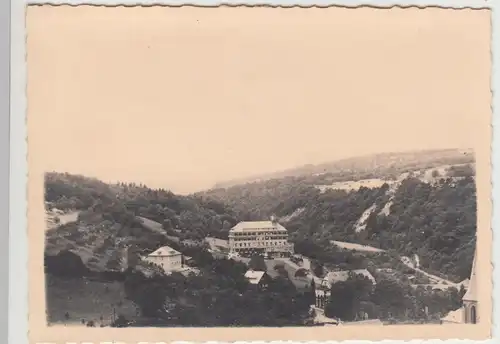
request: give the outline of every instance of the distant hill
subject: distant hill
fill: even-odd
[[[250,289],[244,275],[248,267],[234,260],[214,259],[202,240],[208,236],[225,239],[230,228],[240,220],[263,219],[273,214],[287,227],[296,252],[303,255],[317,278],[332,270],[366,269],[378,280],[375,290],[358,289],[364,281],[353,279],[344,290],[355,290],[372,304],[373,317],[406,319],[414,311],[413,318],[427,318],[414,307],[415,299],[435,317],[459,307],[461,294],[456,290],[434,292],[424,288],[430,279],[401,261],[401,256],[411,257],[423,271],[458,282],[469,276],[475,248],[476,211],[475,167],[471,156],[439,153],[429,158],[407,158],[404,163],[394,157],[378,158],[344,171],[274,179],[212,190],[188,196],[180,196],[163,189],[152,189],[142,185],[120,183],[106,184],[96,179],[64,173],[47,173],[45,177],[45,197],[48,227],[46,231],[45,264],[48,289],[47,298],[49,321],[62,322],[99,321],[101,326],[107,324],[106,314],[117,311],[128,319],[144,321],[145,326],[151,326],[151,317],[162,316],[161,324],[199,326],[268,326],[303,325],[307,320],[309,308],[314,296],[308,279],[299,291],[285,267],[273,261],[272,271],[275,276],[266,292]],[[162,276],[138,257],[167,244],[187,256],[201,274]],[[360,250],[358,245],[369,245],[382,250]],[[352,311],[352,304],[346,304],[342,311]],[[393,164],[380,162],[396,159]],[[353,300],[360,297],[349,294]],[[375,166],[371,173],[368,166]]]
[[[168,238],[174,236],[180,240],[199,240],[209,236],[227,238],[227,232],[238,220],[238,215],[222,203],[197,198],[193,196],[180,196],[163,189],[151,189],[143,185],[119,183],[115,184],[107,184],[97,179],[65,173],[52,172],[45,175],[45,201],[47,213],[46,254],[53,255],[69,250],[79,255],[85,265],[96,271],[119,270],[124,268],[124,263],[130,252],[148,252],[168,243]],[[158,232],[153,231],[142,223],[140,216],[157,221],[163,225]],[[73,221],[66,223],[61,220],[58,224],[54,223],[54,218],[72,217]]]
[[[379,178],[386,178],[395,177],[402,173],[420,169],[429,168],[442,165],[474,163],[474,152],[470,149],[443,149],[439,150],[428,150],[377,154],[343,159],[326,163],[315,165],[310,164],[277,172],[259,175],[247,178],[236,179],[218,183],[213,188],[227,188],[233,186],[247,183],[260,182],[271,179],[279,179],[289,177],[311,177],[319,180],[332,181],[365,179],[374,177]]]
[[[208,236],[225,239],[230,228],[241,220],[261,220],[275,214],[289,230],[291,239],[306,257],[318,250],[317,245],[328,245],[333,240],[371,245],[406,256],[419,255],[422,267],[437,273],[443,273],[455,280],[466,277],[469,272],[475,245],[476,211],[475,168],[472,153],[451,151],[404,153],[405,159],[398,155],[384,154],[351,163],[355,167],[334,173],[297,177],[286,177],[210,190],[187,196],[180,196],[163,189],[151,189],[143,185],[118,183],[107,184],[95,179],[63,173],[46,173],[46,196],[47,212],[54,207],[63,212],[79,211],[78,220],[47,231],[46,252],[52,254],[70,249],[77,253],[88,267],[99,270],[119,270],[129,248],[145,253],[169,242],[169,237],[175,237],[182,241],[198,242]],[[163,233],[152,231],[140,221],[140,216],[161,223]],[[375,172],[369,172],[369,166],[375,166]],[[384,165],[380,162],[394,161]]]
[[[371,245],[407,256],[418,255],[422,267],[437,274],[441,273],[458,282],[468,277],[475,248],[476,218],[476,195],[474,158],[472,153],[451,150],[399,155],[386,154],[340,162],[347,168],[336,173],[279,178],[209,190],[196,195],[200,197],[224,203],[237,211],[246,211],[254,220],[276,215],[289,230],[298,250],[306,256],[317,256],[322,247],[334,240]],[[369,166],[375,168],[370,172]]]
[[[308,321],[310,305],[314,297],[310,284],[307,290],[298,291],[286,277],[270,280],[267,289],[258,290],[250,285],[244,275],[248,268],[244,263],[215,257],[203,246],[197,245],[197,239],[212,235],[227,236],[227,231],[237,220],[236,215],[225,205],[205,199],[175,195],[166,190],[154,190],[143,185],[125,184],[105,184],[98,180],[69,174],[49,173],[46,177],[46,207],[54,221],[46,231],[45,263],[47,299],[47,320],[51,323],[79,324],[89,326],[108,326],[122,319],[121,323],[134,322],[134,326],[189,326],[193,327],[264,326],[276,327],[304,325]],[[138,254],[146,254],[163,245],[168,245],[190,258],[188,265],[194,265],[193,269],[175,272],[168,276],[161,273],[160,267],[140,261]],[[76,222],[58,222],[55,218],[64,216],[78,212]]]

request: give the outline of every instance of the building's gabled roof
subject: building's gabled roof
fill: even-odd
[[[462,300],[467,301],[477,301],[477,290],[476,263],[476,259],[477,253],[475,253],[472,266],[471,273],[466,294],[463,296]]]
[[[383,322],[379,319],[368,319],[370,320],[365,320],[346,322],[342,322],[341,325],[346,326],[358,326],[375,325],[382,326],[383,324]]]
[[[264,271],[260,271],[248,270],[245,274],[245,278],[247,278],[250,284],[258,284],[261,280],[263,277],[265,273]]]
[[[441,318],[442,321],[450,323],[463,323],[464,317],[464,310],[463,308],[459,308],[459,309],[452,311],[449,312],[445,317]]]
[[[276,222],[268,221],[242,221],[244,222],[240,222],[231,229],[231,232],[240,232],[247,231],[252,230],[250,231],[267,230],[271,230],[273,229],[279,231],[288,231],[282,225]]]
[[[180,255],[181,253],[175,250],[168,246],[163,246],[150,254],[147,256],[171,256]]]
[[[458,284],[458,286],[462,286],[466,289],[467,289],[470,283],[470,279],[468,278],[466,279],[465,279]]]
[[[376,284],[376,280],[375,279],[368,270],[364,269],[360,269],[356,270],[349,270],[339,271],[329,272],[325,277],[322,282],[326,282],[330,285],[331,285],[338,282],[342,282],[346,281],[349,277],[350,272],[356,275],[362,275],[368,278],[372,283],[372,284]]]

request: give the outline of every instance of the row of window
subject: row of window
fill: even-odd
[[[261,232],[235,232],[231,233],[230,231],[229,235],[236,236],[245,236],[254,235],[252,236],[259,235],[278,235],[287,234],[287,232],[285,231],[265,231]]]
[[[174,257],[156,256],[158,257],[152,257],[148,259],[155,260],[159,260],[163,261],[166,260],[175,261],[179,261],[182,259],[178,256]]]
[[[237,243],[233,246],[236,247],[247,247],[266,246],[278,246],[285,245],[286,242],[285,241],[281,241],[279,242],[264,242],[259,244],[261,245],[256,245],[260,243],[258,243],[252,242],[254,243]]]
[[[179,261],[173,261],[168,263],[167,262],[167,266],[174,266],[181,265],[181,262]],[[165,263],[161,263],[161,266],[164,267],[165,265]]]
[[[290,252],[289,250],[284,249],[280,247],[274,247],[272,248],[268,248],[264,249],[264,251],[275,257],[282,257],[289,256]],[[235,248],[232,252],[247,254],[252,252],[256,252],[263,253],[262,249],[250,248]]]
[[[283,236],[275,236],[257,237],[253,237],[237,238],[231,239],[236,242],[239,241],[250,241],[269,240],[274,240],[287,239],[288,237],[289,236],[285,236],[281,235]]]

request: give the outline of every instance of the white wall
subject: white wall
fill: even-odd
[[[174,271],[182,268],[182,256],[180,253],[179,255],[167,256],[146,256],[145,261],[155,264],[161,267],[165,272]]]

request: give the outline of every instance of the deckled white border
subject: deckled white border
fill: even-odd
[[[89,1],[81,0],[46,0],[26,0],[30,4],[68,4],[72,5],[85,4],[108,5],[157,5],[157,4],[174,6],[187,5],[209,6],[228,5],[236,6],[239,5],[258,5],[281,6],[302,6],[306,7],[315,6],[329,6],[338,5],[346,7],[358,7],[362,6],[383,7],[390,7],[399,6],[406,7],[413,6],[424,7],[433,6],[453,8],[491,8],[496,0],[439,0],[429,1],[421,0],[405,1],[371,0],[360,1],[358,0],[340,0],[335,1],[323,0],[267,0],[257,0],[237,1],[195,0],[191,1],[175,0],[166,1],[150,0],[135,1],[131,0],[111,0],[101,1],[93,0]]]
[[[25,115],[26,117],[26,100],[25,96],[26,82],[25,49],[25,13],[24,8],[25,4],[23,0],[11,0],[11,44],[10,59],[11,63],[10,108],[10,160],[9,221],[9,268],[8,283],[9,289],[8,312],[8,344],[28,344],[28,281],[27,216],[27,153]]]
[[[25,20],[25,0],[12,0],[11,11],[11,101],[10,140],[11,146],[10,167],[9,272],[9,344],[28,344],[28,318],[27,239],[27,202],[26,198],[27,166],[26,156],[27,152],[25,116],[26,111]],[[500,0],[469,0],[399,1],[373,0],[357,1],[339,0],[335,1],[321,0],[303,0],[289,1],[285,0],[265,1],[230,1],[200,0],[189,2],[179,0],[163,1],[145,0],[141,1],[125,0],[91,1],[65,0],[50,1],[38,0],[29,0],[30,4],[44,3],[77,5],[82,4],[111,5],[153,5],[157,4],[175,6],[186,4],[203,6],[236,5],[300,6],[304,7],[338,5],[348,7],[370,6],[375,7],[403,7],[416,6],[421,7],[434,6],[451,8],[492,8],[492,52],[493,60],[492,73],[493,111],[492,170],[493,230],[500,225],[500,206],[495,206],[495,199],[500,196],[500,185],[495,167],[500,165],[500,140],[496,138],[500,115],[494,111],[500,104],[500,96],[494,90],[499,88],[498,55],[493,54],[498,50],[500,42],[499,21],[500,23]],[[500,290],[496,282],[499,272],[494,263],[500,257],[500,250],[494,250],[499,243],[497,236],[493,235],[493,298],[492,339],[482,342],[493,343],[498,334],[499,327],[496,314],[499,298],[494,297]],[[379,342],[385,344],[412,343],[475,343],[471,340],[418,340],[406,341],[387,340]],[[344,342],[356,344],[373,343],[370,341],[360,341],[350,340]],[[309,343],[323,343],[334,344],[339,343],[334,341],[324,342],[310,341]],[[273,343],[298,343],[300,342],[282,341]],[[250,343],[265,343],[258,341]],[[183,344],[188,342],[173,342]],[[205,342],[211,344],[216,342]]]

